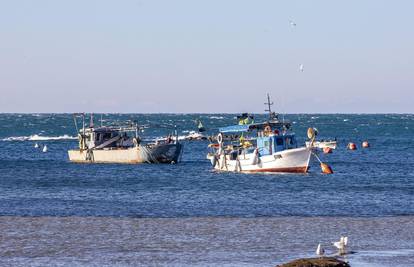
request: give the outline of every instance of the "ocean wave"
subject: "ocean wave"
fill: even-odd
[[[24,136],[16,136],[8,137],[1,140],[4,141],[40,141],[59,140],[70,140],[77,139],[77,137],[67,135],[67,134],[60,136],[42,136],[35,134],[36,135]]]
[[[225,118],[222,116],[211,116],[208,118],[213,119],[215,119],[220,120]]]

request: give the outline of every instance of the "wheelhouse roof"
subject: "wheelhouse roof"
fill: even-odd
[[[88,128],[84,129],[88,132],[106,133],[115,132],[131,132],[137,130],[135,129],[137,128],[128,126],[124,127],[106,126],[102,126],[104,127],[90,128]],[[80,129],[80,132],[82,132],[82,129]]]
[[[284,128],[289,129],[291,125],[291,123],[286,121],[282,122],[278,121],[267,121],[269,122],[256,123],[244,125],[235,125],[219,128],[219,132],[224,133],[248,132],[254,130],[263,130],[266,126],[270,126],[273,129],[280,129]]]

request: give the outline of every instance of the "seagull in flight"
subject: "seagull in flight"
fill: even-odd
[[[302,64],[300,64],[299,69],[302,73],[304,70],[304,65]]]
[[[293,27],[297,26],[296,25],[296,23],[294,21],[290,20],[289,21],[290,25]]]

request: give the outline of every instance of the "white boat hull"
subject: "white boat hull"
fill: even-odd
[[[182,149],[182,144],[165,144],[152,147],[146,147],[140,146],[127,148],[109,149],[81,150],[69,150],[68,154],[70,162],[83,163],[125,163],[129,164],[146,163],[165,163],[178,162]]]
[[[271,155],[262,156],[258,156],[254,153],[238,155],[238,159],[230,159],[230,155],[221,155],[220,157],[216,156],[216,160],[213,159],[214,156],[210,155],[209,158],[215,165],[214,166],[215,170],[241,172],[276,172],[299,173],[305,173],[308,171],[311,154],[311,148],[302,147],[302,148],[289,149],[275,153]]]
[[[315,148],[321,148],[319,149],[327,148],[336,149],[337,147],[337,142],[335,141],[315,141],[312,146]],[[307,141],[306,144],[307,147],[310,147],[311,143],[312,142]]]

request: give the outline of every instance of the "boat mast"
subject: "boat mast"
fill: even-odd
[[[82,113],[82,127],[83,135],[85,135],[85,113]]]
[[[271,107],[274,103],[270,101],[270,96],[268,92],[267,94],[267,102],[263,104],[267,105],[267,109],[264,109],[266,110],[264,111],[269,113],[269,120],[273,120],[277,119],[276,113],[272,112]]]
[[[89,125],[90,128],[94,128],[94,122],[93,117],[93,113],[91,113],[90,116],[90,127]]]
[[[278,114],[277,114],[271,110],[271,107],[274,103],[270,101],[270,96],[268,92],[267,95],[267,102],[263,104],[267,105],[267,109],[264,109],[266,110],[264,111],[269,113],[269,121],[278,120]]]
[[[77,113],[73,114],[73,117],[76,130],[76,133],[78,136],[79,132],[78,126],[77,123],[76,114]]]

